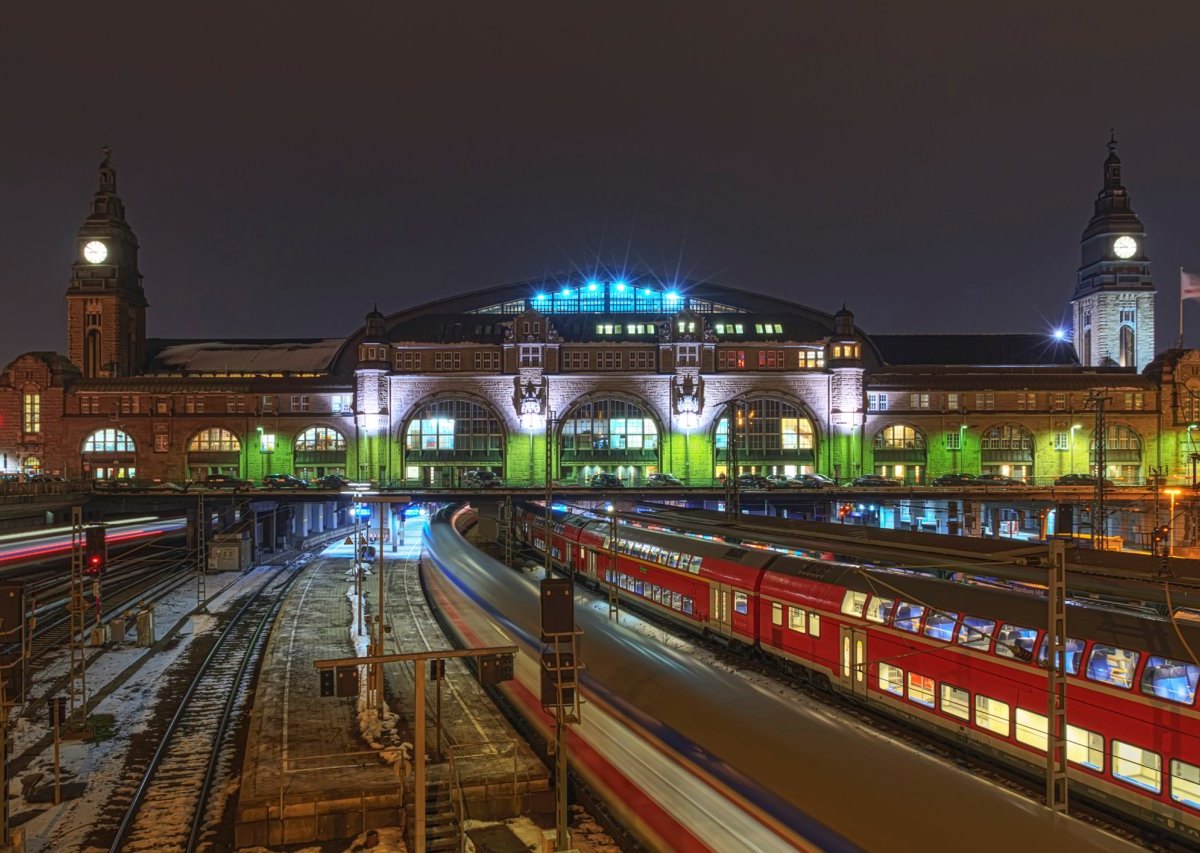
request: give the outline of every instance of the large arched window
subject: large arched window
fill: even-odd
[[[86,438],[83,447],[83,453],[100,453],[105,454],[136,453],[136,448],[133,439],[121,429],[109,428],[95,431]]]
[[[983,435],[980,442],[981,456],[981,473],[997,474],[1027,481],[1033,474],[1034,451],[1035,445],[1033,436],[1026,428],[1015,424],[1001,424],[988,429]]]
[[[924,482],[926,473],[926,441],[924,435],[911,426],[903,424],[893,424],[885,427],[877,433],[873,441],[874,470],[877,474],[909,484],[919,484]]]
[[[925,440],[923,435],[912,427],[900,424],[887,426],[876,435],[873,446],[877,450],[925,450]]]
[[[589,399],[570,408],[561,423],[561,464],[563,479],[582,483],[597,473],[613,473],[632,484],[640,482],[644,476],[657,470],[660,444],[658,423],[647,406],[630,398]]]
[[[211,427],[199,431],[190,439],[187,449],[187,461],[189,477],[202,480],[217,474],[239,476],[241,467],[241,443],[237,436],[228,430],[218,427]]]
[[[294,449],[298,452],[346,452],[346,439],[339,431],[328,427],[318,426],[308,428],[299,434],[295,440]]]
[[[194,435],[189,443],[188,449],[189,453],[228,452],[238,453],[241,449],[240,440],[231,432],[223,428],[215,427],[202,430]]]
[[[32,476],[42,473],[42,460],[36,456],[29,456],[24,460],[23,467],[25,473]]]
[[[1106,478],[1125,483],[1139,482],[1141,478],[1142,440],[1139,433],[1127,425],[1116,423],[1107,425],[1105,448],[1105,469],[1103,473]],[[1097,465],[1095,436],[1093,436],[1090,446],[1090,463],[1094,472]]]
[[[813,422],[799,407],[783,399],[765,397],[751,399],[736,405],[738,445],[738,473],[782,474],[790,476],[812,472],[815,459],[816,437]],[[727,464],[730,414],[728,410],[718,418],[714,432],[717,474],[727,473]]]
[[[436,487],[455,487],[468,484],[463,475],[469,471],[488,471],[494,474],[503,474],[505,432],[498,416],[488,407],[470,399],[445,398],[431,401],[420,407],[409,421],[404,434],[405,460],[405,479]]]

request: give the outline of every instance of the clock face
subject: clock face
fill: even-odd
[[[98,264],[104,261],[107,256],[108,252],[106,245],[100,241],[89,241],[83,248],[83,253],[84,257],[89,263]]]
[[[1129,259],[1137,253],[1138,247],[1137,241],[1132,237],[1127,235],[1116,238],[1113,243],[1113,251],[1116,256],[1123,259]]]

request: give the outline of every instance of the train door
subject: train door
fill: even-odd
[[[733,634],[730,619],[731,607],[731,591],[729,585],[719,584],[711,584],[710,589],[710,617],[711,629],[720,636],[729,637]]]
[[[595,550],[591,549],[585,549],[586,555],[586,574],[588,579],[594,582],[597,582],[597,554]]]
[[[867,650],[866,633],[861,629],[843,625],[840,629],[840,640],[838,682],[845,689],[857,696],[867,697]]]

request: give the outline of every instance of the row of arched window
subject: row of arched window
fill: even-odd
[[[986,431],[981,438],[980,446],[983,451],[1017,451],[1032,452],[1034,445],[1033,434],[1020,425],[999,425]],[[884,428],[876,434],[873,445],[876,450],[923,450],[926,446],[926,438],[922,433],[909,425],[895,424]],[[1107,427],[1107,450],[1140,450],[1142,446],[1141,435],[1124,424],[1112,424]],[[1094,447],[1094,438],[1089,446]]]

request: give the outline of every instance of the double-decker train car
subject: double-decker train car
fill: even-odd
[[[548,545],[555,563],[594,585],[615,584],[622,598],[687,628],[758,650],[828,687],[1015,765],[1038,771],[1044,768],[1048,736],[1046,599],[1039,594],[938,579],[910,572],[731,546],[707,533],[703,538],[627,525],[618,525],[615,548],[609,549],[610,519],[566,509],[553,512]],[[1200,625],[1081,600],[1069,602],[1066,639],[1068,772],[1073,790],[1136,819],[1157,825],[1192,842],[1200,840],[1200,711],[1197,707]],[[547,547],[543,507],[529,504],[516,513],[517,533],[538,550]]]

